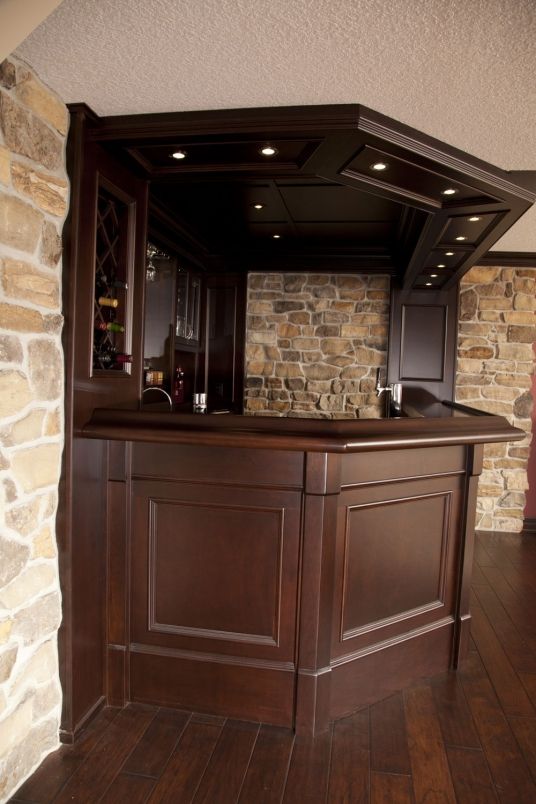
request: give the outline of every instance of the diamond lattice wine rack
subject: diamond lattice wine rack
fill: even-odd
[[[97,211],[95,274],[94,297],[93,371],[129,372],[131,357],[126,351],[126,335],[125,331],[127,315],[128,281],[126,250],[128,219],[128,209],[126,204],[100,187],[98,196]]]

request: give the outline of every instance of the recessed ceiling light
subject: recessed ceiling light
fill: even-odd
[[[274,234],[271,236],[275,239],[280,239],[281,236],[278,234]]]
[[[373,164],[372,163],[371,168],[374,170],[378,171],[382,171],[388,168],[387,164],[383,162],[377,162]]]
[[[467,219],[471,222],[476,222],[480,220],[481,218],[478,216],[472,216]]]
[[[437,264],[437,268],[444,268],[447,266],[444,264]]]
[[[263,156],[270,157],[274,156],[278,153],[277,149],[273,146],[272,146],[268,144],[260,148],[260,152]]]
[[[177,150],[171,154],[172,158],[179,160],[180,160],[184,159],[187,155],[185,151],[181,150]]]
[[[439,276],[436,274],[431,274],[431,276],[430,274],[431,278],[436,278]]]
[[[426,282],[425,285],[428,286],[432,286],[432,282]]]
[[[467,238],[464,236],[459,236],[455,238],[458,241],[465,241]]]
[[[454,194],[458,192],[457,191],[455,188],[447,188],[441,192],[443,193],[441,194],[449,196]]]
[[[445,253],[445,256],[454,256],[454,252],[453,252],[450,251]]]
[[[261,203],[254,203],[253,206],[254,209],[259,210],[263,209],[265,205]]]

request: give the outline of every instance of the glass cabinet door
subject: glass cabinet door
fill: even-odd
[[[199,346],[200,338],[200,314],[201,292],[201,281],[200,277],[179,266],[177,274],[176,323],[175,331],[176,341],[184,345],[195,347]]]
[[[149,244],[146,274],[145,301],[144,354],[144,383],[146,387],[159,386],[168,389],[171,387],[172,375],[173,332],[172,327],[174,308],[175,280],[176,272],[176,260],[161,250]]]

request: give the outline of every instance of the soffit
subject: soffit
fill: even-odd
[[[340,103],[361,103],[507,170],[536,168],[536,12],[533,0],[450,0],[395,0],[389,3],[378,0],[273,0],[269,4],[255,0],[205,0],[199,4],[183,0],[84,0],[66,0],[16,51],[67,102],[84,101],[100,115],[242,107]],[[536,212],[528,212],[494,247],[499,250],[536,251]]]

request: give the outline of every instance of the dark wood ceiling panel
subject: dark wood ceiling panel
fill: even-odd
[[[450,217],[442,237],[442,243],[446,245],[453,246],[460,244],[474,246],[480,243],[495,223],[501,219],[503,212],[490,214],[480,214],[476,213],[457,215]]]
[[[318,241],[331,241],[335,243],[342,241],[347,244],[359,242],[363,245],[374,245],[380,242],[392,242],[395,238],[396,227],[389,221],[324,221],[320,222],[300,222],[296,224],[297,235],[307,239],[314,239]]]
[[[203,142],[175,141],[163,144],[143,146],[131,149],[131,153],[147,164],[151,165],[152,170],[161,174],[165,171],[187,173],[210,170],[227,171],[231,172],[258,169],[262,171],[269,171],[283,167],[299,169],[312,154],[318,145],[318,141],[307,139],[285,140],[267,138],[253,141],[221,141]],[[277,153],[271,156],[266,156],[261,153],[261,148],[267,145],[273,146]],[[180,161],[173,157],[173,152],[181,152],[186,155]]]
[[[497,202],[497,198],[484,195],[480,189],[449,177],[443,173],[426,168],[411,161],[366,145],[342,168],[343,175],[359,177],[378,187],[394,188],[398,192],[403,191],[408,199],[423,200],[438,207],[470,202],[483,204],[493,204]],[[376,170],[373,165],[385,165],[384,169]]]
[[[324,183],[320,185],[311,184],[289,185],[279,181],[278,185],[286,206],[290,214],[296,222],[303,221],[392,221],[399,219],[402,209],[402,205],[377,197],[361,193],[353,188]]]

